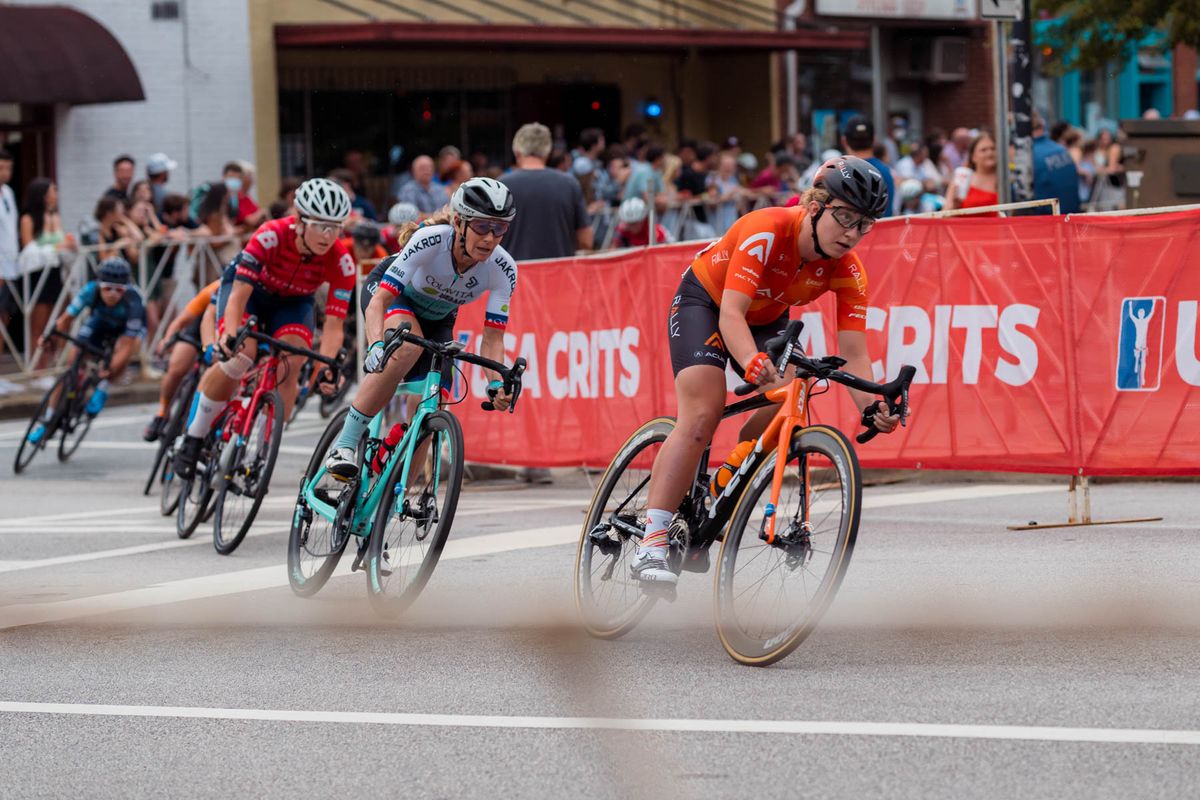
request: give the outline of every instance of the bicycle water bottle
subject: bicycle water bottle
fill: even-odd
[[[715,472],[710,483],[710,491],[714,498],[721,494],[745,459],[753,449],[757,440],[753,439],[738,443],[728,456],[725,461]]]
[[[402,438],[407,428],[407,423],[396,423],[382,441],[373,458],[370,467],[372,471],[377,474],[381,473],[392,453]]]

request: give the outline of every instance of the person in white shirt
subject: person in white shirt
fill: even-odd
[[[919,142],[915,146],[911,154],[900,159],[896,165],[895,171],[899,179],[914,179],[920,180],[925,192],[941,193],[945,191],[945,182],[938,168],[930,158],[930,151],[926,142]]]
[[[14,158],[10,152],[0,148],[0,323],[7,327],[14,314],[19,312],[20,308],[16,300],[15,287],[9,287],[7,283],[19,278],[18,259],[19,250],[18,229],[19,213],[14,192],[8,184],[13,174]],[[0,353],[4,351],[5,341],[0,336]]]

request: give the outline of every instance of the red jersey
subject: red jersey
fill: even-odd
[[[261,287],[269,293],[287,297],[313,295],[323,283],[329,283],[330,288],[325,313],[338,318],[345,318],[355,283],[355,261],[341,241],[335,241],[329,251],[320,256],[304,256],[297,250],[294,226],[297,218],[292,216],[266,222],[257,229],[236,261],[238,279]]]
[[[774,321],[791,306],[808,304],[830,290],[837,294],[837,330],[865,331],[868,300],[866,270],[853,250],[838,259],[820,259],[804,263],[799,256],[799,238],[806,213],[802,207],[785,208],[771,207],[751,212],[737,220],[724,236],[698,253],[691,266],[692,271],[718,306],[726,289],[736,291],[753,298],[746,319],[751,326]]]

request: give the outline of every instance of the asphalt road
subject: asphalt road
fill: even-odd
[[[1118,483],[1093,488],[1096,518],[1164,516],[1163,522],[1013,533],[1007,524],[1065,519],[1068,506],[1063,482],[906,482],[868,487],[865,518],[847,579],[823,625],[792,657],[767,670],[737,666],[724,653],[711,626],[711,580],[685,573],[676,603],[659,606],[640,627],[619,642],[592,641],[579,633],[570,596],[575,540],[590,491],[582,474],[563,474],[552,488],[492,480],[468,486],[450,544],[427,590],[402,621],[386,622],[371,613],[361,575],[337,576],[315,599],[301,600],[289,591],[283,566],[293,488],[322,423],[313,413],[286,435],[272,494],[251,535],[231,557],[215,554],[207,527],[183,543],[140,490],[152,451],[139,441],[142,408],[110,408],[67,466],[44,454],[19,478],[7,472],[22,423],[0,423],[0,500],[7,512],[0,524],[0,795],[6,797],[319,797],[356,792],[415,797],[591,797],[1183,798],[1200,796],[1200,503],[1193,483]]]

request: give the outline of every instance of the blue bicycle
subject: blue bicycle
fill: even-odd
[[[417,598],[433,573],[452,526],[464,472],[463,433],[458,419],[440,401],[442,376],[457,360],[499,372],[514,410],[519,397],[526,360],[518,358],[512,367],[466,351],[461,341],[435,342],[413,335],[406,324],[385,335],[385,362],[407,341],[433,353],[431,370],[423,380],[398,386],[397,395],[415,395],[421,399],[407,424],[394,426],[388,436],[382,436],[386,409],[373,418],[357,452],[358,476],[349,482],[334,481],[323,465],[341,429],[348,407],[333,417],[316,446],[301,483],[289,536],[288,567],[289,583],[296,594],[307,597],[316,593],[331,577],[351,537],[358,537],[358,552],[351,571],[365,570],[371,605],[384,616],[398,616]],[[484,410],[493,410],[492,402],[483,402]]]

